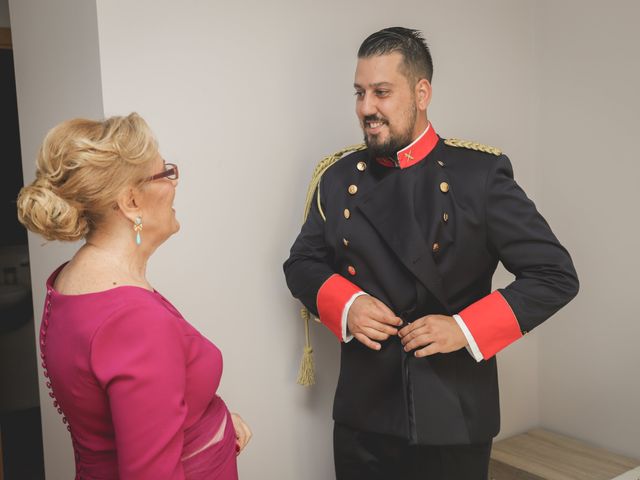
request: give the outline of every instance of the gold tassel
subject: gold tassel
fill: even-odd
[[[301,308],[301,315],[305,323],[305,335],[306,339],[305,344],[304,351],[298,375],[297,383],[303,386],[310,386],[315,384],[315,375],[313,357],[313,350],[310,343],[309,320],[310,316],[309,311],[305,308]]]

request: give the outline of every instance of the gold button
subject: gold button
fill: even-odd
[[[356,274],[356,270],[353,266],[349,265],[347,271],[348,269],[348,273],[352,276],[355,276]]]
[[[441,192],[446,193],[449,191],[449,185],[447,182],[444,182],[440,183],[440,188]]]
[[[444,222],[448,222],[449,217],[448,213],[444,212],[442,217]]]
[[[344,209],[344,212],[343,212],[345,219],[349,219],[350,217],[350,210],[348,209]]]
[[[353,184],[349,186],[348,189],[349,194],[354,195],[357,193],[358,189],[359,188],[355,185]]]
[[[348,247],[349,243],[349,242],[350,241],[345,238],[343,238],[343,243],[345,247]]]
[[[432,251],[435,253],[439,252],[440,248],[440,246],[438,242],[435,242],[432,247]]]
[[[361,172],[365,171],[367,166],[365,162],[361,161],[357,163],[357,170],[361,171]]]
[[[442,160],[438,160],[437,162],[440,167],[444,167],[445,165],[443,161]]]

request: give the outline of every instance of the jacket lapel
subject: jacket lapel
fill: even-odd
[[[387,177],[363,197],[358,205],[359,209],[397,256],[404,266],[428,289],[447,311],[450,310],[444,291],[441,277],[433,258],[431,247],[420,228],[415,216],[414,194],[417,176],[401,171],[397,171]]]

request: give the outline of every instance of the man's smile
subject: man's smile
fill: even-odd
[[[380,119],[365,119],[363,123],[364,123],[364,127],[367,133],[374,134],[379,133],[382,128],[388,123]]]

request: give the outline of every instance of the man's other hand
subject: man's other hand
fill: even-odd
[[[401,329],[398,333],[405,351],[409,351],[417,349],[413,354],[417,357],[422,357],[438,353],[448,353],[459,350],[467,345],[467,341],[462,331],[453,317],[441,315],[428,315],[418,319]]]
[[[354,301],[349,310],[347,321],[348,332],[352,334],[357,340],[369,348],[375,350],[381,350],[381,345],[379,342],[386,340],[390,337],[398,334],[398,327],[402,325],[402,320],[398,317],[383,303],[377,299],[369,295],[361,295]]]

